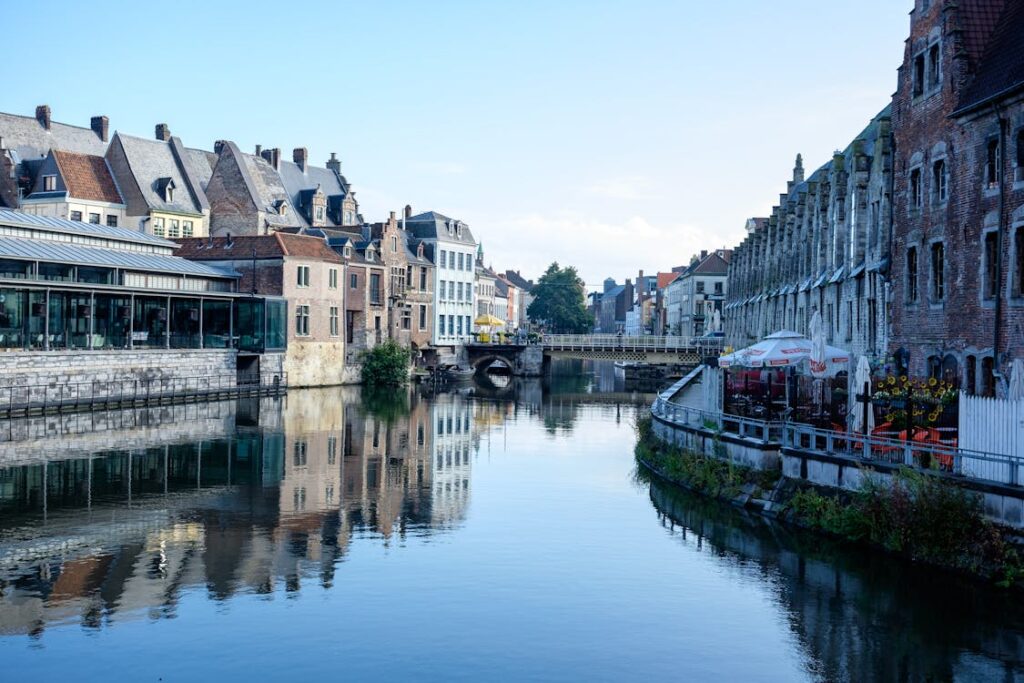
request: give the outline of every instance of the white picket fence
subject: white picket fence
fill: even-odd
[[[1024,401],[1017,401],[971,396],[961,393],[959,401],[959,447],[966,451],[981,452],[1009,456],[1024,457]],[[1024,481],[1024,471],[1012,472],[1007,471],[1008,464],[972,457],[965,454],[963,461],[964,474],[1007,483],[1016,483]]]

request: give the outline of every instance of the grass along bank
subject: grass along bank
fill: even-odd
[[[639,462],[666,480],[705,495],[744,505],[759,499],[771,498],[770,516],[853,543],[870,546],[919,562],[978,577],[1002,586],[1024,586],[1024,561],[1011,531],[988,520],[983,513],[980,496],[945,478],[936,477],[907,468],[886,479],[871,475],[863,477],[861,487],[852,492],[823,489],[794,480],[780,482],[781,472],[760,471],[727,462],[717,457],[689,452],[663,442],[653,433],[651,417],[638,418],[636,456]],[[751,505],[763,511],[764,505]]]

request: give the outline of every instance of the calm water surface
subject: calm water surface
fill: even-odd
[[[1024,680],[1024,609],[1019,598],[826,542],[645,480],[632,458],[636,397],[621,390],[609,367],[537,381],[498,381],[432,396],[365,396],[352,389],[292,391],[286,399],[219,403],[0,423],[0,656],[10,680],[300,680],[304,677],[348,679],[495,680]]]

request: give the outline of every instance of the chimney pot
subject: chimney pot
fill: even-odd
[[[155,125],[155,139],[166,142],[170,140],[171,135],[168,124],[163,123]]]
[[[258,157],[262,155],[262,145],[256,143],[255,148],[255,156],[259,156]]]
[[[302,147],[293,149],[293,161],[304,173],[306,170],[308,152],[306,148]]]
[[[396,212],[394,211],[390,211],[389,221],[391,222],[395,221],[396,216]]]
[[[264,149],[262,152],[262,156],[275,170],[279,170],[280,154],[280,148],[273,148],[271,149]]]
[[[103,142],[108,142],[109,120],[107,116],[93,116],[90,121],[90,127]]]
[[[214,144],[214,154],[220,155],[225,145],[225,140],[217,140]]]
[[[412,209],[411,205],[407,204],[404,208],[404,216],[406,219],[411,218],[412,214]]]
[[[51,130],[51,111],[49,106],[44,104],[36,107],[35,116],[38,122],[47,130]]]
[[[326,168],[340,174],[341,166],[341,162],[337,158],[336,153],[332,152],[330,155],[330,159],[326,162]]]

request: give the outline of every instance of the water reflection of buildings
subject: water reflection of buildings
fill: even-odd
[[[182,593],[204,586],[211,599],[225,599],[239,592],[269,593],[280,585],[292,592],[310,579],[329,586],[353,539],[390,541],[394,536],[426,535],[461,523],[469,499],[474,416],[466,399],[452,394],[428,401],[413,394],[400,410],[363,410],[357,389],[319,389],[290,393],[285,399],[156,408],[98,416],[93,431],[79,418],[57,417],[57,422],[0,426],[0,629],[0,633],[36,633],[50,623],[74,621],[98,628],[116,617],[172,615]]]
[[[651,485],[651,497],[664,525],[690,546],[731,565],[761,574],[761,584],[770,586],[787,617],[786,621],[806,659],[806,668],[814,679],[864,681],[1024,680],[1024,609],[1006,593],[968,582],[959,577],[915,567],[892,558],[824,542],[820,537],[771,523],[759,517],[658,484]]]

